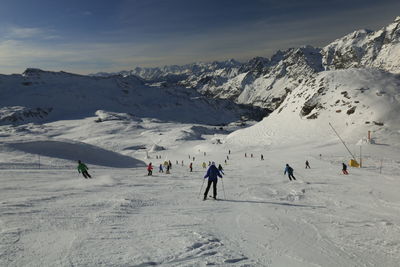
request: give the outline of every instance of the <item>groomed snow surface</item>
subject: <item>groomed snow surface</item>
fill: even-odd
[[[341,163],[349,160],[348,154],[333,134],[314,142],[297,142],[280,144],[276,139],[271,139],[269,145],[245,146],[233,138],[226,139],[227,128],[219,134],[218,129],[170,123],[161,123],[144,120],[140,127],[129,126],[119,121],[96,122],[92,118],[78,121],[63,121],[37,126],[21,126],[10,133],[10,129],[2,128],[3,143],[0,147],[0,266],[232,266],[398,266],[400,261],[400,186],[398,149],[389,144],[363,145],[364,169],[350,169],[347,176],[341,174]],[[202,201],[204,169],[200,165],[204,162],[214,161],[223,164],[225,175],[218,183],[218,201],[212,200]],[[74,152],[89,166],[93,179],[85,179],[77,173]],[[158,173],[158,165],[165,160],[172,160],[171,174]],[[294,168],[297,181],[290,182],[283,172],[286,162]],[[143,164],[152,161],[155,175],[149,177]],[[204,140],[183,139],[187,132],[200,135]],[[189,155],[195,158],[193,172],[189,172]],[[150,159],[145,159],[147,151],[156,146],[166,148],[149,152]],[[304,160],[309,160],[312,169],[304,169]],[[351,150],[358,152],[358,146],[348,144]],[[220,139],[223,144],[217,144],[216,139]],[[259,160],[262,153],[265,160]]]

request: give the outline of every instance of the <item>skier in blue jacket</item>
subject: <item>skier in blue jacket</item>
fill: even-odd
[[[293,175],[293,171],[294,171],[292,167],[289,166],[289,164],[286,164],[286,168],[285,169],[284,174],[288,173],[289,180],[292,181],[292,177],[295,181],[296,179]]]
[[[203,179],[208,178],[208,184],[206,190],[204,194],[204,199],[202,200],[206,200],[207,198],[208,193],[212,183],[213,185],[213,198],[216,199],[217,193],[217,185],[218,177],[222,178],[222,174],[221,176],[219,169],[215,166],[215,162],[212,162],[212,163],[208,169],[206,174]]]

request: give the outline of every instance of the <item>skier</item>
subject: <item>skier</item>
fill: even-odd
[[[347,165],[344,163],[342,163],[342,170],[343,174],[348,175],[347,169]]]
[[[251,152],[251,158],[253,158],[253,154]]]
[[[170,165],[168,164],[166,168],[166,174],[170,174]]]
[[[209,161],[208,166],[211,166],[211,161]]]
[[[78,161],[78,166],[77,168],[79,173],[83,173],[81,174],[83,175],[85,179],[90,178],[91,178],[90,174],[87,171],[89,168],[83,163],[79,160]]]
[[[261,154],[261,160],[264,160],[263,154]]]
[[[227,156],[227,160],[229,160],[229,156]]]
[[[292,177],[295,181],[296,179],[293,175],[294,170],[293,169],[293,168],[288,165],[290,164],[286,164],[286,169],[285,167],[284,175],[285,175],[287,171],[290,182],[291,180],[292,182]]]
[[[230,151],[229,149],[228,154],[231,154],[231,150]]]
[[[172,169],[172,164],[170,160],[169,159],[168,166],[169,164],[169,169]]]
[[[195,161],[195,157],[193,157],[193,161]]]
[[[206,152],[204,152],[203,155],[206,156]]]
[[[152,174],[153,167],[151,162],[150,162],[147,168],[148,172],[148,176],[151,176]]]
[[[220,165],[222,164],[219,164],[218,169],[224,176],[223,167]]]
[[[305,165],[306,170],[307,168],[311,168],[310,167],[308,160],[306,160]]]
[[[227,160],[225,160],[225,165],[227,165]]]
[[[203,162],[202,167],[205,169],[207,166],[205,162]]]
[[[182,159],[181,164],[183,167],[184,165],[184,161]]]
[[[159,166],[159,172],[161,173],[162,172],[163,174],[163,167],[161,163]]]
[[[245,157],[247,157],[247,153],[245,153]]]
[[[218,177],[222,178],[222,176],[219,171],[215,165],[215,162],[212,162],[211,166],[209,167],[205,176],[204,175],[204,179],[207,178],[208,178],[208,184],[206,190],[204,194],[204,199],[202,200],[206,200],[207,198],[208,193],[212,183],[213,185],[213,198],[216,199],[217,195],[217,185]]]
[[[189,166],[190,170],[191,173],[193,169],[193,166],[192,161]]]
[[[179,163],[177,159],[176,161],[176,165],[180,164]]]

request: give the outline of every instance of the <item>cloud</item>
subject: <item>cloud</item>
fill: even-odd
[[[4,30],[6,38],[9,39],[42,39],[49,40],[62,38],[59,35],[55,34],[55,31],[50,29],[45,28],[31,27],[24,27],[13,25],[11,26],[10,26]]]

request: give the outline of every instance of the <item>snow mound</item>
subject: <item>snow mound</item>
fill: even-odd
[[[149,151],[150,152],[154,152],[166,150],[165,147],[157,145],[158,144],[154,144]]]
[[[101,122],[113,120],[132,121],[136,121],[140,122],[143,121],[139,118],[138,118],[131,114],[123,113],[119,113],[106,111],[102,110],[99,110],[95,112],[95,113],[98,118],[97,117],[96,122]]]
[[[85,163],[95,165],[119,168],[130,168],[143,166],[145,165],[142,161],[111,151],[95,146],[80,142],[43,140],[45,141],[35,141],[16,143],[12,143],[6,144],[11,148],[25,152],[49,157],[70,160],[74,161],[81,160]]]

